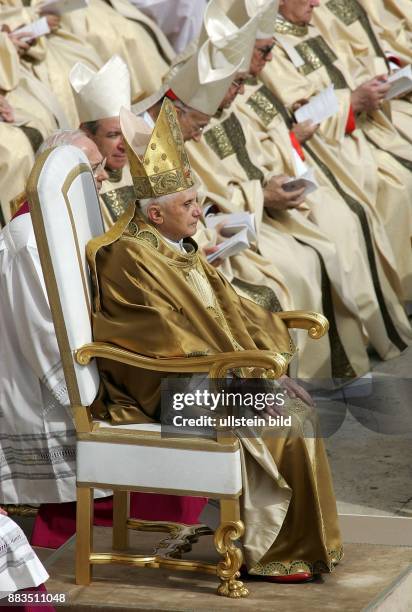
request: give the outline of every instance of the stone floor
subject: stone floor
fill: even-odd
[[[390,515],[412,517],[412,348],[399,358],[383,363],[376,363],[373,370],[373,380],[378,382],[387,395],[382,397],[382,388],[377,393],[378,397],[372,396],[374,411],[382,400],[382,410],[387,410],[387,420],[375,421],[370,427],[360,423],[352,414],[359,415],[359,410],[353,409],[354,400],[345,398],[348,409],[344,423],[335,434],[325,440],[333,475],[336,495],[340,512],[348,513]],[[379,424],[384,433],[378,433],[371,428],[379,429]],[[387,428],[388,420],[391,428]]]
[[[93,583],[87,587],[75,586],[73,573],[74,561],[74,544],[71,544],[60,558],[48,570],[51,576],[47,586],[49,593],[66,593],[66,604],[60,604],[59,608],[81,612],[96,610],[122,612],[128,610],[145,611],[149,610],[189,612],[231,610],[235,612],[255,609],[260,612],[272,612],[276,610],[283,612],[360,612],[370,606],[375,610],[379,609],[374,603],[391,591],[391,587],[412,564],[412,548],[347,544],[345,551],[345,557],[334,573],[315,582],[301,585],[280,585],[254,580],[246,582],[251,594],[247,599],[234,600],[218,597],[215,593],[217,582],[216,577],[189,572],[173,572],[163,569],[138,569],[125,566],[103,565],[95,566]],[[203,537],[186,558],[193,558],[214,563],[217,559],[211,537]],[[406,594],[396,600],[390,597],[384,612],[409,612],[412,599],[411,586],[408,582]],[[140,554],[149,553],[154,542],[159,539],[158,534],[132,533],[131,545],[137,546]],[[106,528],[95,528],[96,549],[109,550],[111,530]],[[396,607],[392,607],[391,600],[396,601]]]

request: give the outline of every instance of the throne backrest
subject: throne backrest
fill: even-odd
[[[90,277],[86,259],[86,244],[92,238],[104,232],[98,197],[92,172],[88,160],[81,150],[72,146],[60,146],[43,153],[37,158],[27,184],[27,193],[30,204],[34,229],[64,370],[69,395],[72,406],[89,406],[96,396],[99,384],[99,375],[95,361],[87,366],[80,366],[74,359],[74,350],[92,341],[91,312],[92,299]]]

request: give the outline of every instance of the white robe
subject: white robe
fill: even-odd
[[[207,4],[206,0],[130,0],[136,7],[154,20],[169,40],[177,54],[181,54],[193,40],[199,36],[201,28],[204,12]]]
[[[23,214],[9,223],[0,233],[0,503],[8,504],[25,503],[55,503],[75,500],[75,453],[76,435],[70,410],[68,396],[32,225],[30,214]]]
[[[20,527],[7,516],[0,515],[0,600],[9,594],[19,590],[38,586],[46,581],[49,577],[47,573],[28,542],[26,537]]]

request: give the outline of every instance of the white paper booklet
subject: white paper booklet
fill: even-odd
[[[388,77],[388,81],[391,86],[385,97],[386,100],[390,100],[394,98],[402,95],[411,91],[412,91],[412,69],[411,65],[409,65],[397,71]]]
[[[50,30],[46,17],[43,17],[31,23],[21,27],[14,31],[14,33],[27,33],[26,37],[22,38],[23,41],[35,39],[47,34],[50,33]]]
[[[245,228],[248,230],[248,237],[249,241],[256,241],[256,233],[255,216],[253,213],[243,212],[237,213],[210,215],[206,216],[206,226],[211,229],[213,229],[220,224],[224,224],[224,228],[222,230],[222,235],[230,237]]]
[[[296,177],[290,179],[283,184],[282,187],[286,192],[291,192],[299,189],[306,188],[303,194],[305,197],[318,189],[318,185],[314,175],[314,170],[310,167],[306,172]]]
[[[295,113],[296,122],[301,123],[307,120],[311,120],[314,124],[319,124],[339,112],[339,107],[338,100],[332,84],[330,86],[317,95],[311,98],[309,102],[300,107]]]
[[[60,15],[80,9],[85,8],[89,5],[89,0],[45,0],[42,4],[42,8],[53,13]]]
[[[232,256],[236,255],[251,246],[248,239],[248,230],[249,229],[245,228],[238,232],[231,237],[226,240],[218,245],[217,251],[207,256],[208,263],[211,263],[217,259],[225,259]]]

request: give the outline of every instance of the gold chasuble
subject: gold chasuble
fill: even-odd
[[[254,349],[268,349],[280,352],[289,360],[293,357],[294,348],[287,329],[278,316],[245,299],[240,298],[223,277],[199,255],[196,244],[190,238],[184,242],[185,252],[178,251],[151,226],[145,222],[132,204],[108,233],[88,243],[87,253],[94,287],[93,331],[95,341],[109,341],[118,346],[152,357],[176,357],[213,354],[223,351]],[[263,431],[261,437],[240,439],[243,451],[243,495],[241,500],[242,516],[246,527],[244,544],[247,567],[252,574],[282,575],[299,571],[329,572],[342,555],[342,550],[330,474],[322,439],[317,437],[305,438],[297,433],[313,421],[310,411],[301,401],[293,400],[291,409],[296,424],[293,432],[286,428],[281,438]],[[101,360],[99,364],[103,385],[100,395],[93,408],[96,418],[110,418],[114,424],[152,422],[159,419],[159,411],[161,374]]]
[[[322,123],[318,131],[310,141],[311,149],[332,173],[363,201],[368,203],[371,216],[377,218],[381,241],[387,242],[383,253],[391,270],[391,276],[401,299],[409,301],[412,297],[412,253],[411,246],[412,224],[412,173],[403,165],[410,165],[407,157],[411,156],[410,145],[402,139],[382,112],[357,116],[355,130],[349,129],[348,121],[351,110],[351,78],[345,70],[344,64],[340,61],[316,28],[312,26],[298,26],[278,18],[276,22],[276,37],[278,42],[273,51],[273,59],[262,72],[262,79],[268,88],[276,94],[289,109],[300,100],[307,99],[333,84],[339,103],[339,112]]]
[[[191,142],[186,145],[192,167],[202,181],[202,191],[210,202],[217,204],[222,213],[230,213],[243,211],[254,213],[257,229],[256,252],[279,271],[291,296],[293,309],[311,310],[325,314],[331,326],[329,335],[315,344],[310,343],[306,335],[298,334],[295,340],[300,351],[296,374],[303,378],[349,378],[368,370],[368,364],[361,327],[356,308],[350,298],[351,293],[340,267],[335,248],[313,224],[305,221],[299,222],[299,214],[291,217],[296,220],[292,231],[287,231],[265,212],[263,184],[274,172],[259,141],[251,128],[241,123],[236,114],[229,109],[212,119],[200,142]],[[237,274],[235,258],[231,258],[232,269]],[[287,214],[279,216],[287,218]]]
[[[382,359],[388,359],[399,354],[412,339],[408,320],[404,308],[392,287],[387,270],[379,249],[379,232],[374,231],[374,221],[369,213],[367,204],[357,199],[347,186],[338,181],[336,177],[311,151],[311,141],[300,148],[294,149],[291,138],[292,117],[275,94],[259,81],[250,79],[246,85],[244,95],[236,98],[234,106],[242,123],[247,123],[258,137],[275,174],[296,176],[309,167],[314,170],[318,189],[307,197],[304,205],[291,211],[273,212],[271,222],[280,229],[304,241],[307,228],[314,224],[336,248],[343,273],[348,282],[348,295],[352,295],[369,340]]]
[[[390,70],[390,63],[385,54],[396,57],[402,62],[408,64],[412,62],[412,34],[406,31],[402,21],[393,17],[384,7],[382,0],[330,0],[314,11],[314,22],[324,38],[337,54],[354,80],[354,84],[358,85],[378,75],[387,74]],[[412,142],[412,111],[411,96],[406,94],[406,97],[392,100],[384,106],[390,119],[405,139]],[[384,149],[386,140],[391,150],[403,157],[399,142],[394,150],[394,137],[387,133],[382,135],[379,143]],[[372,21],[372,13],[379,14],[385,26],[385,30],[377,27]],[[382,121],[383,117],[382,113],[374,113],[373,117],[378,120],[378,128],[387,130],[386,121]],[[405,156],[410,160],[410,153]]]

